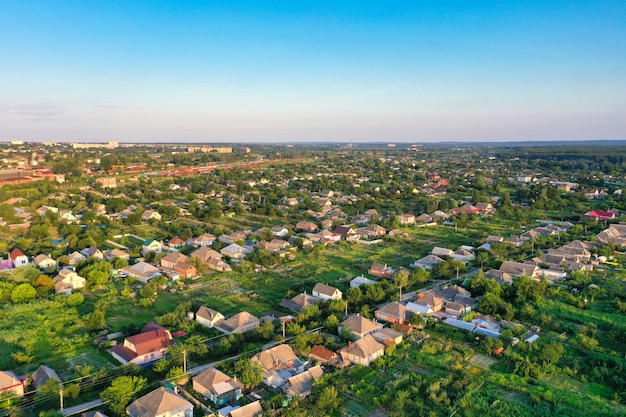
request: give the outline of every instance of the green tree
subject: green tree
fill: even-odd
[[[83,320],[87,329],[92,331],[99,330],[103,329],[105,324],[105,316],[104,312],[100,310],[97,310],[83,317]]]
[[[268,340],[272,338],[275,332],[275,328],[273,323],[270,321],[266,321],[260,326],[256,329],[257,334],[262,338],[266,340]]]
[[[411,316],[409,320],[409,324],[417,328],[423,328],[425,324],[425,320],[424,319],[421,315],[416,313]]]
[[[35,282],[37,278],[41,275],[41,271],[39,269],[32,266],[22,266],[12,270],[9,276],[10,280],[17,283],[31,283]]]
[[[480,265],[481,271],[484,267],[484,264],[489,261],[490,257],[489,252],[480,250],[482,251],[477,251],[476,257],[476,261],[480,263]]]
[[[154,364],[153,369],[155,372],[159,373],[163,373],[167,371],[170,367],[172,365],[170,360],[169,360],[165,358],[161,358]]]
[[[47,239],[50,235],[50,233],[48,225],[44,224],[41,224],[37,225],[33,225],[29,230],[29,237],[32,239]]]
[[[45,411],[41,411],[39,414],[39,417],[64,417],[64,416],[60,411],[54,410],[49,410]]]
[[[259,362],[253,361],[247,357],[241,357],[235,366],[235,370],[239,378],[239,379],[246,389],[254,388],[262,382],[263,378],[263,368]]]
[[[338,326],[340,322],[337,316],[333,314],[332,314],[328,316],[324,322],[324,325],[329,333],[336,333]]]
[[[360,301],[362,297],[362,292],[360,288],[358,287],[350,287],[346,292],[346,302],[354,308],[357,306]]]
[[[23,408],[15,406],[9,408],[9,411],[8,416],[11,417],[28,417],[27,413],[26,412]]]
[[[286,329],[288,334],[295,335],[299,335],[305,333],[306,329],[306,327],[297,323],[292,321],[287,324]]]
[[[339,300],[330,300],[328,304],[329,310],[330,312],[335,313],[341,313],[345,311],[346,306],[346,302],[341,299],[337,299]]]
[[[122,376],[114,379],[111,385],[100,394],[101,398],[107,402],[110,409],[117,414],[121,416],[125,416],[125,407],[132,401],[133,397],[145,387],[147,382],[146,378],[138,376]]]
[[[537,358],[541,361],[545,362],[549,364],[556,364],[562,357],[565,351],[564,346],[560,343],[556,341],[550,341],[543,346],[537,353]]]
[[[47,400],[51,398],[58,401],[59,397],[60,381],[54,378],[50,378],[44,383],[37,387],[37,392],[36,397],[42,401],[46,398],[46,403],[52,402]]]
[[[17,285],[12,291],[11,294],[11,301],[14,303],[21,303],[29,301],[33,299],[37,296],[37,291],[32,285],[27,283]]]
[[[411,275],[411,280],[420,285],[425,284],[428,280],[430,276],[430,272],[428,270],[420,268],[417,268]]]
[[[339,400],[339,394],[337,390],[334,386],[328,386],[323,389],[318,398],[316,402],[316,408],[323,411],[327,412],[338,408],[340,403]]]
[[[84,299],[84,297],[82,293],[74,293],[70,295],[69,295],[67,299],[66,300],[67,305],[73,307],[77,306],[83,303]]]
[[[401,302],[402,298],[402,288],[407,286],[409,281],[409,273],[406,269],[402,268],[401,268],[394,274],[393,281],[395,285],[399,288],[399,299]]]
[[[168,372],[165,378],[167,380],[176,384],[180,382],[185,376],[184,371],[182,366],[173,366]]]
[[[366,297],[370,299],[372,301],[377,303],[383,300],[385,296],[385,291],[378,283],[373,285],[368,285],[366,291]]]

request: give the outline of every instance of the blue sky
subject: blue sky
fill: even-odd
[[[403,142],[626,139],[626,1],[469,1],[362,1],[87,1],[0,1],[0,140],[137,141],[257,142],[262,141],[384,141]]]

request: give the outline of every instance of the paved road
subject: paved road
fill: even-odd
[[[105,403],[102,399],[98,399],[90,402],[81,404],[73,407],[66,408],[61,411],[64,416],[69,416],[81,413],[103,405]]]

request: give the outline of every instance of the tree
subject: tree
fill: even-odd
[[[37,387],[37,393],[36,395],[41,401],[42,399],[52,397],[58,400],[60,385],[60,381],[54,378],[50,378],[44,383]],[[47,400],[44,401],[48,402]]]
[[[545,290],[547,287],[547,282],[538,282],[529,277],[523,276],[513,278],[512,287],[515,293],[515,298],[518,303],[523,304],[527,302],[536,303],[543,302]]]
[[[351,287],[347,290],[346,295],[346,302],[350,305],[357,305],[361,299],[362,297],[362,293],[360,288],[358,287]]]
[[[262,338],[266,340],[267,340],[271,339],[274,334],[275,330],[274,324],[270,321],[266,321],[260,326],[256,329],[257,334]]]
[[[324,411],[333,410],[337,409],[339,405],[339,397],[337,389],[333,386],[328,386],[323,389],[318,398],[316,402],[316,407],[320,410]]]
[[[10,274],[10,280],[17,283],[25,283],[23,282],[32,283],[41,275],[41,271],[39,269],[32,266],[24,266],[13,269]]]
[[[15,406],[14,406],[10,408],[9,409],[8,417],[26,417],[28,416],[26,412],[23,408]]]
[[[409,281],[409,273],[406,269],[402,268],[401,267],[394,275],[393,280],[395,285],[398,286],[399,290],[399,299],[401,302],[402,298],[402,288],[407,286]]]
[[[259,362],[253,361],[247,357],[241,357],[235,366],[235,370],[238,375],[241,382],[247,389],[254,388],[262,382],[263,378],[263,368]]]
[[[173,366],[168,372],[165,378],[165,379],[169,381],[177,384],[178,383],[185,377],[184,371],[182,366]]]
[[[104,329],[105,321],[105,316],[104,312],[100,310],[97,310],[92,313],[88,314],[84,316],[83,320],[87,329],[92,331]]]
[[[383,300],[385,296],[385,291],[380,285],[376,284],[374,285],[368,285],[366,291],[366,296],[372,301],[377,303]]]
[[[64,416],[60,411],[54,410],[49,410],[45,411],[41,411],[39,414],[39,417],[64,417]]]
[[[512,319],[514,315],[514,311],[512,306],[508,303],[504,301],[497,295],[490,292],[485,294],[485,295],[480,303],[480,309],[484,314],[495,315],[500,315],[503,319],[508,320]]]
[[[324,322],[324,325],[329,333],[336,333],[338,326],[340,323],[338,317],[333,314],[332,314],[328,316]]]
[[[339,300],[330,300],[328,304],[329,310],[330,312],[335,313],[341,313],[345,311],[346,306],[346,302],[341,299],[337,299]]]
[[[154,371],[158,373],[162,373],[169,369],[171,365],[171,361],[165,358],[161,358],[154,364],[153,369]]]
[[[421,315],[416,313],[411,316],[409,320],[409,324],[417,328],[423,328],[425,324],[425,320],[424,319]]]
[[[425,284],[428,280],[430,276],[430,272],[428,270],[420,268],[417,268],[411,275],[411,280],[418,284]]]
[[[116,269],[120,269],[124,268],[128,266],[128,262],[126,259],[118,257],[114,257],[111,261],[112,267]]]
[[[32,239],[47,239],[50,235],[48,225],[42,224],[38,224],[40,225],[33,225],[29,230],[29,237]]]
[[[54,288],[54,283],[52,279],[48,276],[43,274],[36,279],[35,284],[36,287],[43,287],[49,290],[53,288]]]
[[[299,335],[305,333],[306,329],[306,327],[297,323],[293,321],[287,324],[286,329],[288,334],[295,335]]]
[[[543,346],[539,351],[537,355],[539,360],[543,361],[550,364],[556,364],[560,360],[563,355],[565,350],[563,345],[556,341],[550,341]]]
[[[33,299],[37,296],[37,291],[32,285],[27,283],[17,285],[12,291],[11,294],[11,301],[14,303],[21,303],[29,301]]]
[[[489,252],[480,250],[482,251],[478,251],[476,255],[476,260],[480,263],[481,271],[484,267],[484,263],[488,261],[489,261],[490,257]]]
[[[66,302],[68,306],[74,307],[79,305],[83,303],[84,299],[84,298],[83,294],[79,293],[73,293],[67,298]]]
[[[122,376],[113,380],[112,385],[100,393],[101,398],[109,403],[109,408],[117,414],[121,416],[125,415],[125,409],[135,395],[144,388],[147,382],[146,378],[138,376]]]

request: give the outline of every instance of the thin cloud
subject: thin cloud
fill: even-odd
[[[0,107],[0,112],[21,116],[27,119],[47,119],[56,117],[64,114],[67,112],[64,106],[52,103],[38,102],[25,102],[21,103],[17,103],[7,104]]]

